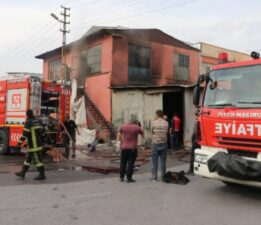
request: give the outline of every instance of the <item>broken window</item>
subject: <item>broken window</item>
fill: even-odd
[[[190,62],[189,64],[190,58],[188,55],[184,55],[175,53],[174,56],[174,79],[177,80],[189,80],[190,70],[189,72],[190,66],[189,68]]]
[[[128,49],[128,71],[129,81],[132,82],[137,82],[137,83],[141,82],[145,82],[149,80],[150,74],[151,73],[150,66],[150,57],[151,49],[148,47],[141,46],[129,44]]]
[[[101,60],[102,50],[101,46],[97,46],[93,47],[83,51],[82,53],[80,67],[81,75],[83,76],[100,73],[101,71]]]
[[[60,80],[61,63],[61,60],[59,59],[55,59],[57,60],[53,60],[49,62],[49,68],[48,79],[51,80]]]

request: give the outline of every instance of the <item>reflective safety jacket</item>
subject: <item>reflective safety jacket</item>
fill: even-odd
[[[25,123],[23,130],[22,136],[20,138],[18,144],[21,145],[26,139],[28,147],[28,152],[36,152],[42,150],[43,142],[42,140],[43,128],[41,124],[40,120],[33,118],[29,118]]]

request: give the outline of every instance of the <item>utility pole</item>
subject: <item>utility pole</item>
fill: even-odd
[[[70,11],[70,8],[67,8],[61,5],[62,10],[61,14],[63,17],[63,19],[61,21],[63,25],[63,28],[59,30],[61,31],[63,35],[62,42],[62,53],[61,57],[62,61],[61,72],[61,77],[65,80],[67,81],[70,80],[70,77],[68,77],[67,69],[66,58],[66,34],[71,32],[68,30],[67,29],[67,25],[71,24],[69,23],[71,22],[67,22],[67,17],[70,17],[70,14],[68,14],[68,11]]]
[[[62,43],[61,60],[60,77],[61,80],[69,81],[70,79],[67,72],[66,57],[66,34],[71,32],[68,30],[67,29],[67,25],[71,24],[69,23],[71,22],[67,21],[67,18],[71,16],[68,13],[69,10],[70,12],[70,8],[65,7],[61,5],[62,12],[61,13],[62,19],[60,19],[53,13],[51,13],[51,16],[56,20],[61,23],[62,23],[62,29],[59,30],[62,32]]]

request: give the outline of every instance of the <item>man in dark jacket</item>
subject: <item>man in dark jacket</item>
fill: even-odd
[[[26,113],[27,119],[25,123],[22,135],[19,140],[19,141],[17,145],[19,148],[23,143],[25,140],[27,143],[28,149],[26,155],[24,163],[21,171],[15,174],[23,179],[24,179],[25,175],[29,168],[31,164],[31,163],[33,159],[35,163],[38,171],[39,171],[39,175],[33,179],[38,180],[46,180],[44,166],[42,161],[41,154],[42,149],[43,145],[42,140],[42,136],[43,128],[40,121],[34,117],[33,112],[30,108]]]
[[[80,134],[79,130],[74,120],[69,120],[71,119],[67,118],[66,119],[64,122],[64,127],[61,129],[65,131],[63,139],[65,147],[65,157],[68,158],[69,158],[69,147],[71,141],[72,143],[72,149],[73,151],[72,158],[75,158],[76,144],[76,130],[79,136]],[[65,129],[66,127],[66,131]]]

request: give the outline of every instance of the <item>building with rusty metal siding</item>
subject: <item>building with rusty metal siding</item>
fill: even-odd
[[[146,130],[144,142],[148,145],[151,141],[151,124],[155,116],[155,111],[161,108],[170,120],[173,116],[174,112],[178,112],[182,120],[182,141],[186,144],[190,139],[190,135],[193,128],[192,124],[194,107],[192,104],[192,85],[197,79],[199,72],[199,50],[157,29],[131,29],[119,27],[93,27],[78,40],[72,43],[67,46],[66,62],[70,69],[70,75],[78,80],[79,84],[84,86],[87,102],[88,111],[93,114],[91,119],[97,119],[97,123],[101,123],[101,126],[106,126],[111,129],[110,123],[116,131],[122,123],[127,122],[128,118],[131,113],[137,114],[142,126]],[[42,54],[36,57],[44,60],[43,67],[44,78],[50,78],[57,77],[58,70],[61,54],[61,48],[58,48]],[[89,122],[88,127],[93,128]]]

